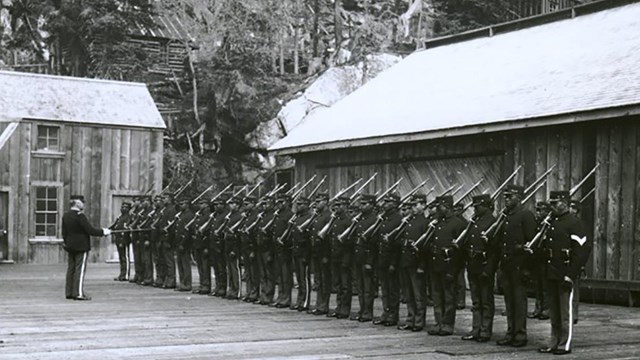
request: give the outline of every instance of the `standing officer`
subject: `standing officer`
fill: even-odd
[[[229,199],[229,209],[227,225],[223,227],[221,236],[223,237],[226,260],[228,279],[226,298],[232,300],[238,300],[241,293],[241,285],[240,252],[240,240],[235,231],[231,231],[231,226],[234,226],[246,216],[239,210],[242,205],[242,199],[237,196]]]
[[[408,314],[405,323],[397,328],[401,330],[410,330],[415,332],[422,331],[425,325],[426,302],[425,277],[425,269],[426,265],[423,258],[421,258],[418,250],[414,248],[413,243],[428,230],[428,221],[424,214],[426,206],[426,196],[423,194],[415,194],[411,196],[412,213],[401,237],[401,245],[400,272]]]
[[[297,216],[291,230],[292,253],[294,265],[294,272],[297,280],[298,288],[296,304],[292,305],[291,310],[306,311],[309,309],[311,298],[311,277],[309,269],[310,261],[310,246],[309,233],[307,229],[301,229],[301,225],[308,221],[313,215],[309,208],[310,203],[308,198],[300,196],[296,202],[296,210]]]
[[[256,226],[257,238],[256,236],[259,265],[260,281],[260,299],[259,304],[264,305],[272,305],[275,291],[275,277],[273,245],[273,228],[273,223],[278,215],[278,211],[274,207],[274,199],[270,196],[263,197],[264,212],[262,218],[258,219]]]
[[[315,308],[310,312],[314,315],[328,315],[329,301],[331,293],[331,266],[330,262],[331,250],[330,241],[319,237],[318,233],[324,228],[334,215],[328,207],[328,203],[329,197],[327,193],[317,193],[315,199],[315,219],[308,225],[309,227],[312,251],[312,256],[315,262],[315,270],[314,277],[317,277],[318,285]]]
[[[189,236],[192,240],[190,249],[196,262],[197,269],[199,277],[199,283],[198,287],[192,290],[193,293],[205,295],[211,293],[211,265],[209,251],[208,237],[206,233],[199,230],[213,216],[207,199],[201,198],[198,203],[198,208],[192,219],[185,227],[185,236]],[[185,256],[189,256],[188,252]]]
[[[159,236],[160,255],[162,256],[162,263],[164,266],[164,280],[160,287],[167,289],[172,289],[176,288],[176,262],[175,258],[176,254],[175,239],[174,240],[175,231],[166,231],[164,230],[175,217],[177,212],[172,196],[168,195],[162,195],[164,206],[161,212],[161,217],[156,226],[158,230]]]
[[[155,279],[153,283],[153,287],[163,287],[167,273],[167,269],[165,261],[165,251],[163,242],[167,240],[165,234],[163,234],[160,227],[158,226],[162,221],[167,208],[164,198],[160,195],[156,195],[154,199],[154,212],[151,218],[150,228],[152,229],[150,233],[150,245],[154,266],[155,264]]]
[[[224,242],[223,229],[229,221],[228,212],[226,208],[228,197],[220,196],[213,201],[213,217],[208,230],[209,252],[210,260],[214,270],[215,286],[214,290],[209,295],[226,298],[227,282],[227,269]]]
[[[543,267],[537,265],[533,271],[534,277],[535,277],[534,281],[536,298],[534,311],[526,316],[531,319],[536,318],[542,320],[549,319],[549,308],[548,299],[546,293],[546,281]],[[536,203],[535,214],[537,230],[541,230],[542,222],[548,214],[550,210],[549,202],[544,201],[540,201]],[[534,252],[534,258],[536,263],[540,263],[544,262],[545,255],[538,251]]]
[[[272,243],[275,256],[275,269],[276,273],[275,278],[279,278],[278,293],[278,297],[273,305],[277,308],[287,308],[291,306],[291,296],[293,285],[293,274],[292,263],[291,244],[289,239],[285,239],[286,241],[280,243],[283,234],[289,226],[289,222],[293,216],[291,209],[291,196],[284,194],[278,194],[276,202],[276,210],[278,214],[274,221],[272,235],[273,239]]]
[[[453,245],[454,241],[466,227],[465,222],[453,213],[453,196],[442,196],[436,199],[437,204],[437,223],[434,228],[432,244],[430,248],[430,275],[433,293],[435,325],[427,332],[431,335],[447,336],[453,334],[457,304],[456,293],[456,281],[460,268],[460,257]]]
[[[495,244],[490,243],[481,235],[497,220],[493,214],[494,206],[490,195],[485,194],[472,197],[474,209],[474,214],[465,237],[460,245],[465,262],[470,285],[472,304],[472,331],[461,338],[465,340],[474,340],[480,342],[488,342],[492,336],[493,320],[495,311],[494,294],[494,279],[497,263]]]
[[[115,233],[112,238],[113,243],[116,245],[119,259],[120,271],[118,277],[114,278],[114,281],[128,281],[130,276],[130,262],[129,245],[131,242],[130,232]],[[127,202],[123,202],[121,205],[121,213],[115,221],[109,228],[112,230],[127,230],[130,220],[131,203]]]
[[[580,290],[580,280],[585,273],[584,266],[581,269],[580,275],[578,277],[574,282],[574,286],[573,291],[574,289],[573,304],[573,325],[577,324],[579,319],[579,312]],[[569,212],[575,216],[580,220],[581,203],[580,201],[571,199],[570,205]]]
[[[259,301],[260,279],[256,238],[256,230],[255,225],[262,215],[263,207],[262,202],[256,205],[256,198],[252,196],[248,196],[244,198],[244,212],[246,216],[246,220],[239,234],[241,241],[241,247],[243,260],[246,276],[246,284],[247,295],[241,300],[252,303]]]
[[[498,345],[505,346],[522,347],[527,345],[527,332],[526,328],[527,310],[527,295],[526,290],[525,267],[526,254],[524,248],[524,244],[534,237],[536,228],[535,216],[532,212],[524,208],[521,202],[524,195],[524,187],[516,185],[508,185],[505,189],[504,193],[506,217],[503,227],[497,235],[496,243],[499,250],[499,261],[506,308],[508,328],[505,337],[497,341]]]
[[[341,196],[336,199],[334,207],[336,219],[327,237],[331,240],[331,247],[332,279],[337,279],[332,283],[337,284],[336,305],[335,311],[330,312],[327,316],[342,319],[349,318],[350,315],[352,294],[352,266],[353,248],[350,239],[346,238],[343,239],[338,237],[351,225],[352,220],[348,214],[350,199],[344,196]]]
[[[141,285],[146,286],[152,286],[154,283],[154,267],[152,250],[151,245],[151,232],[150,225],[153,221],[152,214],[153,216],[153,211],[151,203],[151,196],[146,195],[142,197],[142,204],[143,210],[141,214],[141,220],[138,226],[140,230],[140,241],[141,257],[143,269],[143,276]]]
[[[191,258],[191,252],[193,240],[192,233],[189,228],[189,224],[193,224],[194,215],[190,207],[190,202],[188,198],[182,197],[178,202],[178,209],[179,213],[174,215],[174,224],[172,228],[173,235],[168,238],[173,241],[173,246],[176,250],[177,265],[179,284],[176,291],[186,292],[191,291],[192,287]]]
[[[561,355],[570,353],[573,333],[573,308],[574,283],[580,276],[581,269],[588,259],[592,248],[592,241],[587,235],[583,223],[574,215],[569,212],[570,195],[568,191],[550,191],[550,199],[552,216],[546,236],[542,244],[542,249],[546,257],[545,269],[550,306],[551,330],[550,346],[539,349],[540,352]]]
[[[378,277],[381,284],[383,312],[379,318],[373,321],[373,325],[395,326],[397,325],[399,314],[399,277],[398,270],[400,249],[398,243],[387,241],[385,235],[399,226],[402,219],[398,207],[400,198],[398,194],[394,193],[390,193],[382,199],[383,203],[382,207],[383,213],[380,215],[382,220],[378,234],[376,243],[378,250]]]
[[[364,232],[368,229],[375,223],[377,216],[375,211],[376,195],[363,194],[360,198],[360,208],[361,214],[355,232],[354,260],[355,264],[355,280],[358,293],[359,307],[359,312],[351,319],[363,322],[367,322],[372,321],[373,315],[374,291],[375,258],[377,251],[375,247],[375,242],[372,236],[367,236]]]
[[[132,283],[141,284],[144,277],[144,268],[142,258],[142,251],[140,242],[141,240],[141,233],[137,231],[133,231],[130,235],[134,261],[134,268],[135,272],[134,277],[130,278],[129,282]],[[142,220],[141,215],[144,210],[142,205],[141,196],[135,196],[133,199],[133,203],[130,218],[129,228],[133,230],[137,228],[136,225]]]
[[[68,266],[66,276],[65,294],[67,299],[82,300],[92,300],[84,291],[83,285],[86,269],[87,258],[91,247],[90,240],[90,236],[107,236],[111,234],[111,230],[106,228],[104,229],[94,228],[89,222],[86,216],[83,212],[84,208],[84,197],[81,195],[72,195],[70,198],[70,210],[64,213],[62,220],[62,228],[63,246],[68,254]]]

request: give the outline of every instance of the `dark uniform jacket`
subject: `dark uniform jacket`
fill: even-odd
[[[231,219],[227,217],[230,213],[226,210],[221,211],[215,214],[208,230],[209,245],[211,250],[215,252],[224,252],[224,229]]]
[[[84,252],[89,251],[91,247],[90,242],[90,236],[103,236],[104,234],[102,229],[93,227],[89,222],[85,214],[76,210],[70,210],[64,213],[62,221],[62,235],[64,243],[64,247],[67,251]]]
[[[196,211],[194,215],[195,219],[188,229],[186,229],[189,235],[192,240],[192,245],[193,249],[208,249],[209,247],[207,239],[208,239],[207,235],[200,233],[198,229],[202,226],[207,222],[211,215],[211,211],[208,206],[203,209],[200,209]]]
[[[235,256],[239,256],[241,250],[240,243],[240,238],[237,231],[233,232],[229,229],[237,223],[237,222],[242,221],[244,215],[241,211],[237,210],[228,214],[229,219],[226,226],[225,226],[221,235],[223,238],[225,250],[229,255]]]
[[[125,230],[129,226],[131,215],[127,212],[122,214],[118,217],[110,228],[112,230]],[[131,243],[131,239],[130,232],[126,232],[122,233],[117,233],[113,234],[113,241],[116,245],[121,246],[125,246]]]
[[[327,237],[331,240],[331,256],[332,262],[338,262],[343,265],[347,265],[351,264],[353,255],[353,248],[348,238],[343,240],[342,242],[338,240],[338,236],[344,232],[351,224],[352,218],[345,212],[336,216],[336,219]]]
[[[522,206],[518,206],[508,212],[503,227],[496,240],[500,255],[500,265],[501,269],[509,271],[519,269],[525,265],[526,254],[524,250],[524,244],[531,240],[535,236],[536,228],[536,223],[534,214]]]
[[[256,226],[257,252],[263,253],[266,251],[272,251],[273,245],[273,224],[268,228],[266,232],[261,230],[270,223],[275,223],[274,216],[278,216],[279,212],[277,212],[273,209],[264,211],[262,218],[258,222]]]
[[[193,239],[191,235],[191,232],[186,229],[186,225],[193,219],[194,213],[188,208],[179,214],[179,216],[172,227],[173,236],[171,237],[174,243],[172,244],[182,251],[191,248]]]
[[[495,222],[496,218],[492,213],[488,212],[479,218],[473,220],[469,227],[467,234],[461,247],[467,270],[469,274],[474,274],[479,275],[483,273],[491,276],[495,272],[497,265],[497,259],[495,247],[495,243],[485,241],[482,236],[482,232],[489,228]]]
[[[331,252],[331,245],[329,239],[319,239],[318,234],[330,220],[332,216],[331,211],[325,207],[316,217],[314,221],[310,224],[309,229],[309,235],[311,242],[312,256],[313,256],[319,259],[326,259],[328,262]]]
[[[292,228],[290,236],[291,242],[292,242],[293,256],[297,258],[305,259],[309,257],[310,253],[310,244],[309,233],[308,228],[302,231],[299,230],[299,226],[308,220],[314,214],[310,211],[306,211],[303,213],[299,213]]]
[[[430,221],[422,214],[412,215],[405,227],[403,232],[400,237],[401,245],[401,251],[400,264],[404,267],[424,267],[418,253],[412,244],[426,232]]]
[[[398,242],[389,242],[384,239],[384,235],[394,230],[401,223],[402,217],[397,208],[386,211],[383,215],[383,220],[377,235],[378,253],[378,259],[380,267],[387,267],[391,265],[396,266],[399,261],[400,247]]]
[[[458,216],[450,215],[439,218],[434,230],[432,243],[430,248],[431,254],[431,270],[437,272],[445,272],[452,273],[456,271],[460,265],[459,262],[460,257],[455,252],[453,246],[453,242],[466,227],[466,223]]]
[[[283,244],[281,244],[276,240],[281,238],[284,233],[289,228],[290,224],[289,222],[294,215],[290,208],[286,207],[280,210],[278,216],[275,220],[273,226],[273,242],[276,249],[281,250],[291,250],[291,241],[290,237],[283,240]]]
[[[354,251],[355,261],[360,264],[365,264],[374,265],[377,253],[376,243],[372,236],[363,236],[364,232],[372,226],[373,226],[377,219],[377,215],[374,211],[370,211],[367,213],[363,213],[356,227],[354,234]]]
[[[584,225],[581,220],[568,212],[561,215],[552,217],[549,227],[546,234],[546,238],[543,242],[543,253],[546,257],[546,262],[545,267],[547,278],[554,280],[562,280],[565,276],[569,276],[572,280],[576,280],[579,276],[582,268],[587,261],[591,251],[592,245],[592,241],[587,235]]]
[[[255,253],[256,249],[256,226],[254,226],[250,229],[248,228],[257,223],[259,216],[262,216],[262,212],[255,209],[245,210],[246,219],[240,228],[240,230],[236,233],[239,234],[241,240],[240,245],[242,249],[243,253],[248,255],[251,253]]]

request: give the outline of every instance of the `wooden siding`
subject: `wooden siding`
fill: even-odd
[[[58,210],[60,215],[67,209],[67,202],[71,194],[83,194],[86,199],[86,213],[93,225],[104,227],[110,225],[116,215],[112,210],[112,197],[117,196],[131,196],[144,193],[151,189],[158,191],[162,188],[162,158],[163,154],[162,131],[121,128],[106,128],[47,122],[43,123],[25,121],[21,124],[4,148],[0,150],[0,189],[9,193],[8,227],[9,231],[9,259],[19,262],[50,263],[63,262],[66,256],[59,245],[61,234],[59,228],[55,237],[44,239],[35,237],[35,199],[34,186],[54,186],[60,189]],[[37,151],[35,142],[38,124],[60,127],[60,149],[56,152]],[[111,258],[108,238],[92,238],[91,261],[104,261]],[[7,124],[0,124],[1,132]]]
[[[421,180],[430,177],[429,187],[435,185],[438,192],[452,184],[465,184],[465,190],[481,177],[485,179],[478,192],[487,189],[491,191],[519,164],[523,167],[515,182],[527,186],[554,164],[556,168],[548,178],[548,182],[535,196],[536,201],[546,199],[551,189],[571,189],[599,162],[600,167],[595,176],[589,179],[573,198],[579,199],[597,185],[595,193],[583,201],[581,216],[594,240],[594,250],[586,268],[587,277],[608,280],[640,280],[640,216],[640,126],[637,117],[584,123],[442,139],[304,153],[296,155],[296,182],[303,182],[315,173],[320,176],[327,175],[329,182],[328,189],[332,195],[359,177],[367,177],[377,171],[379,177],[365,190],[371,193],[385,188],[402,176],[407,180],[398,189],[402,195]],[[533,208],[535,201],[531,201],[526,205]]]

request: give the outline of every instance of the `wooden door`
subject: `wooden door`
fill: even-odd
[[[0,261],[5,261],[10,260],[9,253],[9,243],[8,220],[8,192],[0,192]]]

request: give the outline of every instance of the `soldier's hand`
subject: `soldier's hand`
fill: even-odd
[[[419,266],[416,270],[416,273],[419,274],[424,274],[425,272],[424,268],[420,267]]]
[[[255,252],[250,252],[249,254],[249,258],[255,258]]]
[[[390,265],[388,268],[388,271],[391,272],[395,272],[396,269],[394,265]]]
[[[184,246],[183,245],[179,245],[178,249],[180,250],[178,251],[184,251]]]
[[[373,269],[371,264],[364,264],[364,270],[368,272],[372,271]]]
[[[233,251],[232,250],[229,254],[229,256],[234,259],[235,259],[236,255],[237,254]]]
[[[565,275],[563,281],[563,285],[562,283],[563,288],[567,291],[571,291],[573,287],[573,281],[570,277]]]
[[[144,244],[145,247],[149,247],[150,246],[150,242],[149,241],[145,241]]]
[[[204,256],[205,255],[208,255],[209,253],[209,251],[206,247],[203,251]]]

